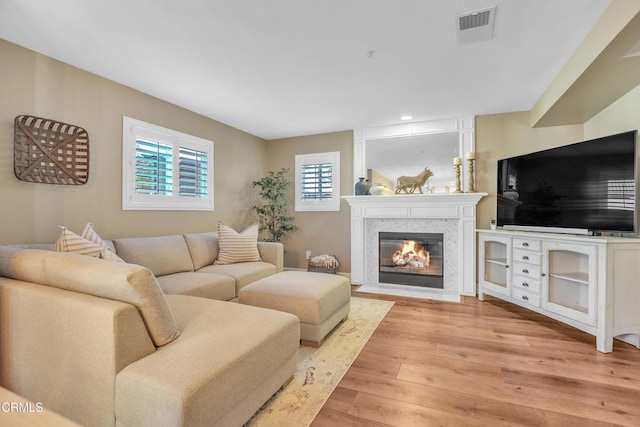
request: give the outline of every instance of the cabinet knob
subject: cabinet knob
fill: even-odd
[[[525,255],[525,256],[522,257],[523,260],[529,260],[529,257]]]
[[[508,270],[509,266],[510,265],[505,265],[505,269],[506,267]]]
[[[523,282],[522,285],[525,287],[529,287],[529,284],[527,282]]]
[[[523,294],[522,299],[528,301],[529,300],[528,296],[524,295]]]
[[[545,273],[541,273],[541,276],[544,277],[547,275]]]
[[[527,247],[529,246],[528,242],[524,242],[523,241],[522,246]]]
[[[529,272],[528,269],[523,269],[522,272],[526,274],[530,273]]]

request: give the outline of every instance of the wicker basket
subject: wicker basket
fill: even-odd
[[[336,261],[335,265],[329,267],[326,262],[314,262],[309,258],[307,271],[312,272],[318,272],[323,273],[336,274],[339,267],[339,263],[337,262],[337,258],[333,255]]]
[[[14,173],[17,178],[24,181],[36,183],[72,185],[81,185],[87,182],[89,175],[89,137],[87,131],[81,127],[51,120],[27,115],[22,115],[15,118],[14,139]]]

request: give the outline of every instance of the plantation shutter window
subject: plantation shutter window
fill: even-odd
[[[301,175],[302,187],[302,192],[301,196],[302,200],[326,200],[332,198],[333,188],[332,163],[323,163],[319,164],[306,164],[302,165]]]
[[[168,145],[146,140],[136,140],[136,161],[135,184],[135,192],[141,194],[172,195],[172,147]]]
[[[206,152],[197,151],[181,147],[179,155],[179,190],[181,196],[202,197],[207,197],[208,191],[207,173],[208,169],[208,156]]]
[[[339,211],[340,205],[340,152],[330,152],[328,153],[321,153],[298,155],[296,157],[296,196],[295,207],[296,211]]]
[[[211,141],[123,116],[123,178],[122,205],[124,210],[213,210],[213,142]]]

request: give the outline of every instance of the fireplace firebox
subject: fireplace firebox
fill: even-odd
[[[443,234],[435,233],[391,232],[379,232],[379,282],[384,283],[444,289],[443,272]]]

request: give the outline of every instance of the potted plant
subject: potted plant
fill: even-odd
[[[297,231],[298,227],[294,224],[295,218],[289,215],[287,210],[288,202],[286,190],[294,184],[286,177],[290,169],[283,168],[279,171],[274,173],[273,171],[268,172],[266,176],[257,181],[253,181],[252,186],[260,188],[259,195],[263,202],[253,206],[259,218],[259,228],[260,232],[266,231],[267,236],[263,241],[278,242],[282,242],[288,233]]]

